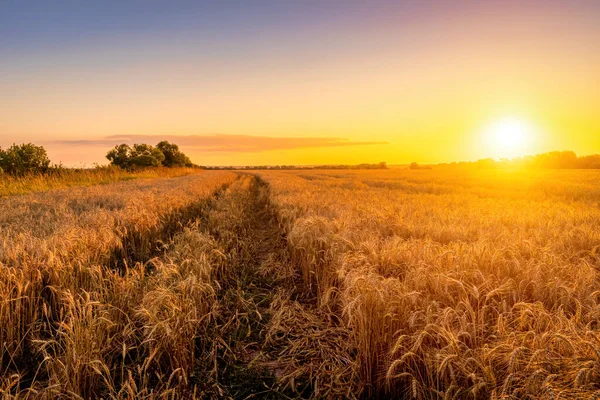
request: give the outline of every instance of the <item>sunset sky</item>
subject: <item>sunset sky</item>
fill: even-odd
[[[28,141],[46,146],[53,161],[73,165],[106,163],[105,153],[117,143],[175,141],[199,165],[366,163],[440,162],[521,155],[554,150],[572,150],[582,155],[600,152],[600,0],[488,1],[455,0],[371,1],[32,1],[0,0],[0,147]],[[527,125],[527,141],[502,150],[489,141],[491,132],[506,119]]]

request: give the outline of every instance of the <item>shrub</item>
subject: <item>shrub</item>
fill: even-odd
[[[28,173],[43,173],[48,170],[50,163],[47,153],[44,147],[29,143],[27,144],[13,145],[5,150],[0,149],[0,170],[12,175],[22,175]]]

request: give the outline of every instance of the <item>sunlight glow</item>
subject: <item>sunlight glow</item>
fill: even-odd
[[[531,150],[531,146],[535,135],[535,129],[534,125],[527,121],[514,117],[507,117],[493,122],[484,129],[483,134],[486,146],[493,156],[500,158],[505,157],[509,158],[523,155]]]

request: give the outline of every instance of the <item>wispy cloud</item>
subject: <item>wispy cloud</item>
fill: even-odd
[[[53,144],[72,147],[81,146],[94,146],[111,147],[123,143],[149,143],[154,144],[162,140],[173,142],[187,149],[202,152],[252,153],[266,151],[324,147],[362,146],[367,145],[384,145],[388,142],[362,141],[352,141],[344,138],[318,137],[281,137],[238,135],[217,134],[213,135],[190,135],[186,136],[172,135],[114,135],[97,139],[75,140],[60,140],[50,142]]]

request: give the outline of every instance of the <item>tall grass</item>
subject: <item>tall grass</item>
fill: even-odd
[[[328,171],[265,172],[260,175],[271,184],[273,199],[287,233],[291,253],[302,274],[305,285],[316,293],[321,306],[336,313],[350,330],[361,368],[361,378],[370,394],[411,398],[589,398],[600,395],[599,267],[600,221],[598,173],[586,171],[544,171],[524,172],[468,171],[462,172],[393,170],[380,172]]]
[[[106,166],[87,169],[76,169],[60,168],[52,169],[48,172],[44,174],[31,174],[23,176],[14,176],[0,173],[0,197],[23,194],[33,192],[39,192],[52,189],[76,186],[90,186],[140,178],[174,177],[187,175],[199,171],[189,168],[155,168],[136,171],[127,171],[117,167]]]
[[[1,199],[0,230],[2,240],[0,244],[0,393],[1,397],[84,398],[108,397],[117,398],[153,398],[181,390],[195,366],[195,341],[206,315],[211,312],[213,294],[209,277],[211,268],[218,264],[220,255],[214,252],[210,241],[193,237],[194,243],[187,242],[185,227],[204,215],[202,204],[214,202],[213,194],[235,179],[235,174],[224,172],[208,172],[167,179],[141,180],[88,187],[80,187]],[[186,225],[183,217],[191,209],[198,213]],[[115,254],[122,254],[126,266],[112,263]],[[144,246],[131,238],[146,238]],[[194,254],[193,261],[187,261],[190,251]],[[175,234],[172,238],[161,233]],[[194,250],[184,249],[193,244]]]

